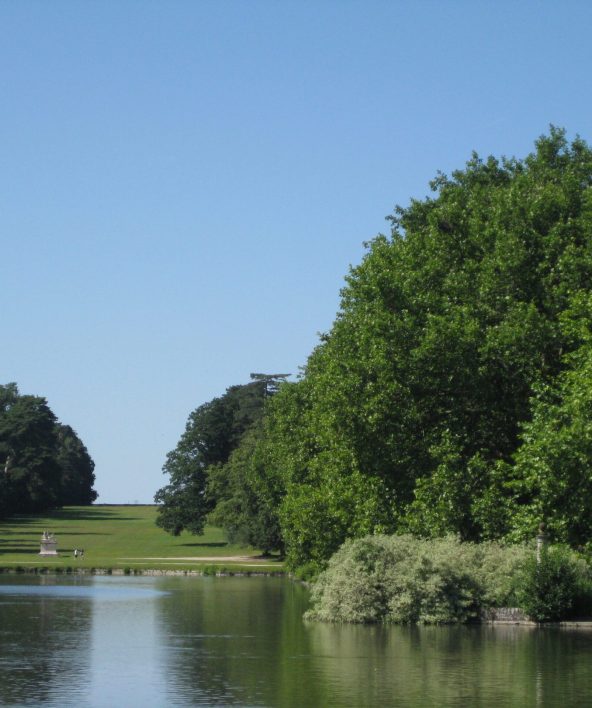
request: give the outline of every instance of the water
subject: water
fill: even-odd
[[[407,627],[341,626],[304,623],[301,618],[309,600],[304,587],[281,578],[88,577],[6,576],[0,578],[0,706],[140,706],[263,706],[293,707],[471,706],[592,706],[592,632],[507,626],[411,628]]]

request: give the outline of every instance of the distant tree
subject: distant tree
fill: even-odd
[[[60,494],[60,469],[57,459],[58,442],[56,432],[56,419],[44,398],[29,395],[13,397],[14,389],[8,392],[9,402],[0,416],[0,449],[3,453],[5,482],[4,489],[5,497],[3,505],[8,513],[15,511],[26,512],[34,512],[44,510],[59,504]]]
[[[14,452],[11,447],[8,435],[3,436],[5,437],[0,437],[0,519],[10,514],[11,510],[11,488],[9,471],[14,462]],[[0,422],[4,419],[9,409],[16,401],[18,397],[18,388],[16,383],[10,383],[5,385],[0,385]]]
[[[283,542],[278,515],[280,498],[268,474],[269,469],[265,459],[263,419],[256,422],[244,435],[240,443],[224,465],[214,465],[210,468],[207,488],[208,496],[216,501],[216,505],[209,517],[209,522],[224,528],[230,541],[254,546],[266,552],[283,549]]]
[[[274,374],[252,373],[250,375],[251,380],[256,384],[263,384],[264,389],[263,393],[266,398],[273,395],[278,392],[280,385],[286,381],[290,374]]]
[[[274,392],[278,380],[287,375],[275,375],[253,374],[251,383],[229,387],[224,395],[200,406],[190,414],[185,430],[175,449],[168,454],[162,471],[171,478],[168,484],[156,492],[155,501],[160,506],[156,524],[176,536],[184,530],[201,535],[208,514],[214,510],[218,501],[215,489],[221,489],[220,470],[225,465],[247,431],[262,417],[266,398]],[[211,474],[217,474],[220,482],[217,486],[208,484]]]
[[[57,429],[58,447],[57,460],[60,470],[60,505],[85,505],[92,504],[96,499],[98,495],[93,486],[95,481],[94,468],[94,462],[90,456],[86,447],[73,429],[69,426],[57,423]]]
[[[97,494],[92,488],[95,478],[93,472],[94,464],[86,448],[71,427],[59,423],[44,398],[19,394],[17,384],[11,383],[6,385],[0,385],[0,518],[17,513],[38,512],[66,504],[89,504],[96,499]]]
[[[197,408],[190,414],[185,430],[175,449],[168,453],[163,469],[164,473],[170,476],[169,483],[156,492],[155,501],[159,506],[157,524],[173,535],[178,535],[184,530],[197,534],[202,533],[207,513],[212,509],[211,501],[205,497],[208,467],[221,461],[226,461],[231,450],[230,443],[232,424],[232,412],[228,400],[217,398]]]

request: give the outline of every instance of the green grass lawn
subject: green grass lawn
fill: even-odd
[[[96,505],[86,507],[68,507],[41,515],[17,516],[0,522],[0,568],[45,567],[58,571],[69,567],[107,569],[146,569],[199,570],[214,566],[231,570],[269,571],[282,569],[282,563],[276,558],[261,559],[259,550],[227,543],[222,529],[207,526],[202,537],[183,533],[177,537],[171,536],[155,525],[156,507],[152,505],[116,506]],[[58,558],[39,556],[41,535],[45,529],[56,535]],[[74,548],[85,549],[84,557],[76,559],[73,554]]]

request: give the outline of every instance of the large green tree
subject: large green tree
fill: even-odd
[[[28,512],[40,511],[58,505],[60,496],[60,468],[57,461],[58,445],[55,426],[57,421],[44,398],[33,396],[17,396],[6,408],[0,418],[0,443],[4,459],[4,473],[6,481],[4,507],[9,513],[13,511]]]
[[[16,383],[0,386],[0,517],[16,513],[38,512],[66,504],[89,504],[96,499],[97,493],[92,487],[95,478],[93,472],[94,464],[86,448],[71,427],[60,424],[48,405],[45,398],[28,395],[20,395]]]
[[[280,392],[274,402],[275,434],[269,438],[269,460],[284,481],[285,494],[279,510],[289,557],[293,563],[327,558],[345,538],[376,530],[410,530],[425,536],[454,532],[469,540],[507,533],[509,521],[493,511],[496,500],[512,507],[525,503],[511,488],[515,454],[521,444],[522,426],[532,419],[532,402],[540,388],[553,383],[566,367],[566,356],[577,346],[561,324],[563,315],[572,305],[575,292],[589,292],[592,281],[592,152],[580,138],[569,143],[561,130],[553,128],[536,142],[535,151],[523,160],[472,157],[463,170],[437,177],[432,184],[433,196],[396,209],[391,221],[391,234],[370,241],[365,259],[347,277],[336,322],[309,358],[301,381]]]

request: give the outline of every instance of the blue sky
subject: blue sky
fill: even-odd
[[[59,419],[75,428],[95,460],[100,503],[149,502],[166,479],[160,471],[167,451],[175,446],[190,411],[234,384],[248,382],[250,372],[296,372],[336,315],[344,276],[364,255],[363,243],[389,228],[384,219],[395,206],[426,195],[434,173],[462,167],[471,153],[524,156],[551,122],[592,141],[592,4],[587,2],[393,2],[109,0],[83,2],[8,0],[0,3],[0,269],[0,382],[17,381],[21,392],[45,396]]]

